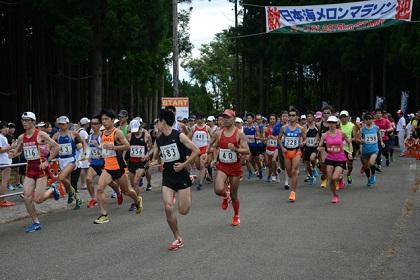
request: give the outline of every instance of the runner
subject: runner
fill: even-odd
[[[306,170],[308,175],[304,182],[309,182],[310,186],[314,184],[318,175],[316,168],[317,154],[317,148],[319,140],[318,128],[316,127],[313,111],[308,111],[306,115],[307,119],[306,136],[306,144],[304,148],[304,154],[303,158]]]
[[[373,122],[373,117],[369,114],[365,114],[364,117],[365,122],[365,126],[361,130],[361,136],[362,148],[361,161],[366,175],[368,179],[367,184],[368,187],[372,187],[376,183],[375,168],[376,159],[378,155],[379,149],[378,143],[380,139],[380,144],[383,148],[385,145],[381,139],[381,135],[380,130]]]
[[[204,180],[206,172],[206,167],[208,147],[211,133],[210,129],[204,122],[204,115],[199,112],[196,116],[196,121],[197,123],[193,126],[191,135],[191,139],[195,146],[199,148],[201,154],[195,160],[195,164],[198,171],[198,179],[197,190],[200,191],[202,187]]]
[[[27,211],[33,221],[32,225],[26,227],[25,232],[30,233],[40,230],[42,227],[37,215],[34,203],[40,204],[52,196],[57,200],[60,198],[60,194],[56,186],[48,188],[47,183],[48,178],[47,174],[49,166],[48,160],[49,161],[56,157],[57,154],[61,147],[45,133],[36,128],[35,127],[36,117],[34,113],[30,112],[26,112],[22,114],[21,121],[25,131],[24,134],[20,135],[17,142],[16,148],[9,151],[9,157],[13,158],[19,156],[22,152],[27,161],[26,174],[24,181],[24,200]],[[46,149],[50,146],[50,150]]]
[[[406,132],[406,121],[404,117],[404,112],[403,112],[400,110],[398,110],[397,113],[397,120],[398,118],[396,129],[398,140],[399,147],[400,151],[400,157],[404,157],[405,155],[405,147],[404,143]]]
[[[246,115],[246,122],[243,128],[243,131],[247,139],[247,141],[250,151],[249,160],[247,160],[248,179],[252,179],[253,173],[250,167],[254,168],[255,174],[259,174],[258,175],[261,180],[263,176],[261,163],[259,159],[260,153],[261,155],[261,150],[258,145],[257,141],[258,135],[258,128],[254,122],[254,116],[251,112]]]
[[[324,142],[323,146],[319,147],[319,160],[321,175],[321,188],[327,188],[328,184],[327,169],[325,163],[325,161],[327,154],[325,143]],[[332,108],[329,106],[325,106],[322,110],[322,121],[320,122],[319,131],[319,138],[321,138],[329,129],[329,125],[327,121],[328,119],[332,114]]]
[[[69,131],[69,126],[70,120],[65,116],[60,116],[57,121],[60,129],[52,138],[60,145],[59,157],[59,161],[60,169],[59,179],[63,184],[65,188],[68,195],[68,199],[67,203],[71,204],[75,198],[76,201],[75,210],[80,209],[82,202],[75,190],[70,181],[70,177],[71,173],[75,170],[76,166],[76,149],[83,148],[83,156],[85,156],[86,150],[86,143],[83,141],[78,133],[74,131]]]
[[[277,136],[273,135],[273,127],[275,126],[276,122],[276,117],[274,114],[270,114],[272,115],[269,115],[269,123],[267,127],[265,127],[264,132],[264,137],[266,140],[266,150],[265,154],[266,160],[266,166],[268,167],[268,171],[267,182],[277,182],[276,171],[277,173],[277,166],[275,161],[273,161],[273,157],[278,145],[278,134]]]
[[[287,125],[283,126],[280,133],[281,144],[281,148],[283,153],[287,175],[291,178],[291,191],[289,197],[289,202],[296,202],[296,195],[297,185],[299,170],[299,164],[302,156],[301,149],[306,143],[306,131],[303,127],[298,124],[298,113],[296,109],[290,109],[288,115],[289,121]]]
[[[348,111],[344,110],[340,112],[341,130],[346,136],[346,137],[352,141],[352,148],[353,148],[353,144],[356,138],[356,136],[357,132],[356,127],[353,123],[349,121],[349,115]],[[353,170],[353,162],[355,155],[354,149],[349,149],[351,148],[349,147],[351,146],[346,143],[344,146],[344,151],[346,155],[347,159],[347,184],[352,184],[352,179],[351,175]],[[339,184],[343,187],[344,187],[344,181]],[[349,157],[350,152],[352,155],[352,157]]]
[[[207,154],[207,175],[206,180],[210,182],[214,181],[213,180],[213,169],[211,165],[211,163],[213,160],[213,155],[212,142],[218,129],[218,127],[215,123],[215,119],[216,120],[214,116],[210,116],[208,117],[207,118],[207,124],[210,130],[209,147]]]
[[[76,165],[78,166],[76,167],[80,169],[80,176],[79,174],[81,185],[81,189],[85,189],[87,187],[86,184],[86,178],[88,170],[90,165],[89,160],[82,154],[82,150],[81,149],[77,149],[76,154],[77,163]],[[78,129],[78,133],[85,143],[87,143],[89,139],[89,133],[88,133],[90,121],[88,118],[84,117],[79,122],[80,128]],[[87,148],[86,152],[89,156],[90,153],[89,148]],[[81,160],[84,158],[86,158],[87,159]]]
[[[116,115],[113,111],[103,109],[100,115],[102,123],[105,129],[101,135],[102,151],[102,156],[104,159],[104,169],[101,174],[98,182],[97,195],[101,214],[94,222],[94,224],[103,224],[109,222],[109,218],[107,214],[106,206],[105,187],[113,181],[117,183],[124,194],[132,198],[132,199],[136,205],[136,214],[141,214],[143,206],[142,205],[142,200],[141,196],[138,196],[131,186],[129,186],[127,175],[125,173],[125,168],[126,166],[122,156],[123,151],[129,150],[130,146],[122,131],[113,126]]]
[[[119,127],[119,128],[122,132],[125,137],[127,136],[128,132],[129,125],[128,124],[128,111],[126,110],[121,110],[118,115]]]
[[[284,157],[283,153],[281,149],[280,143],[279,142],[278,148],[275,153],[274,159],[278,160],[279,164],[279,168],[277,171],[279,174],[283,169],[285,179],[284,184],[284,188],[287,190],[291,189],[290,188],[289,183],[290,179],[286,171]],[[280,132],[282,127],[288,124],[289,117],[288,116],[289,112],[287,111],[282,111],[280,118],[280,123],[276,125],[279,129],[279,134]],[[277,129],[278,128],[274,129],[277,130]]]
[[[217,135],[216,141],[214,145],[215,151],[215,158],[218,158],[218,162],[216,166],[217,172],[214,188],[216,194],[222,197],[222,209],[227,210],[229,199],[227,192],[225,183],[229,179],[230,191],[230,195],[234,212],[232,223],[233,226],[240,226],[240,219],[239,212],[240,204],[238,194],[239,185],[242,174],[242,168],[240,159],[240,155],[245,155],[250,154],[246,136],[234,126],[234,121],[236,116],[234,110],[227,109],[222,113],[223,119],[224,127]],[[213,161],[214,166],[215,161]]]
[[[255,117],[255,121],[257,130],[256,135],[256,139],[259,155],[259,164],[261,167],[261,174],[257,175],[262,178],[263,177],[262,173],[262,169],[265,168],[265,155],[266,145],[264,141],[264,133],[265,125],[263,122],[263,118],[261,114],[257,114]]]
[[[180,122],[175,119],[175,123],[174,121],[172,128],[180,132],[182,132],[187,136],[189,135],[189,131],[187,125],[183,124],[185,123]],[[167,106],[166,109],[170,110],[176,117],[176,108],[173,106]]]
[[[333,196],[331,202],[335,204],[339,203],[340,199],[338,195],[336,185],[338,185],[339,181],[342,176],[343,172],[346,168],[346,162],[347,158],[344,152],[344,141],[350,145],[350,150],[352,150],[351,140],[347,138],[348,137],[337,128],[339,120],[336,116],[331,116],[326,120],[329,126],[329,130],[324,134],[322,136],[319,144],[319,148],[323,148],[325,143],[327,156],[326,154],[325,164],[327,169],[327,173],[328,179]],[[352,154],[350,153],[348,158],[352,158]]]
[[[167,109],[159,111],[159,121],[157,125],[161,133],[158,137],[154,149],[154,159],[151,165],[154,166],[158,165],[157,159],[160,151],[161,159],[164,163],[162,177],[162,195],[167,221],[175,239],[168,247],[169,251],[174,251],[184,246],[184,241],[181,236],[178,226],[177,219],[174,209],[174,198],[177,193],[178,197],[178,212],[182,215],[187,215],[191,207],[191,201],[192,197],[190,188],[192,184],[189,173],[186,167],[193,163],[200,153],[200,151],[185,134],[171,128],[175,122],[175,114],[171,111]],[[187,160],[186,154],[187,149],[191,150],[191,154]]]
[[[141,123],[137,120],[132,120],[130,123],[130,132],[127,136],[127,141],[128,139],[130,145],[130,149],[128,153],[128,163],[129,177],[131,185],[134,189],[139,197],[140,195],[139,181],[146,175],[146,172],[149,167],[149,152],[152,148],[152,140],[150,134],[146,130],[141,127]],[[129,211],[134,211],[136,204],[132,203]]]
[[[389,133],[393,133],[393,129],[391,123],[388,119],[384,118],[381,109],[376,109],[375,112],[375,117],[374,124],[378,127],[379,127],[382,137],[382,141],[385,145],[385,147],[379,146],[379,152],[378,156],[376,160],[377,168],[376,170],[379,172],[382,172],[381,166],[382,160],[382,155],[384,155],[386,160],[386,166],[388,167],[390,163],[389,156],[389,152],[390,140]]]

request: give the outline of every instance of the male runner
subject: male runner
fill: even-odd
[[[204,123],[204,115],[199,112],[196,116],[196,124],[192,128],[191,139],[194,145],[198,147],[200,151],[200,156],[195,160],[195,164],[198,171],[198,178],[197,191],[201,190],[204,180],[206,172],[205,165],[207,161],[207,155],[210,136],[211,132],[209,127]]]
[[[175,114],[171,111],[167,109],[159,111],[159,121],[157,125],[160,132],[154,147],[154,159],[150,165],[155,166],[158,164],[157,159],[159,154],[164,163],[162,177],[162,195],[167,221],[171,229],[175,239],[168,247],[169,251],[174,251],[184,246],[184,241],[181,236],[178,226],[177,219],[174,209],[174,198],[176,193],[178,196],[178,212],[182,215],[187,215],[191,207],[191,186],[192,184],[188,170],[186,169],[199,155],[200,151],[185,134],[173,129],[173,125],[175,122]],[[187,149],[191,150],[191,155],[187,158]]]
[[[26,170],[26,174],[23,185],[24,185],[24,200],[27,211],[33,221],[32,225],[26,227],[25,231],[30,233],[41,229],[41,224],[38,218],[34,204],[35,203],[40,204],[52,196],[57,200],[60,198],[60,194],[56,186],[49,188],[47,186],[47,174],[49,166],[48,162],[54,158],[60,149],[60,146],[45,133],[35,127],[36,117],[34,113],[30,112],[26,112],[22,114],[21,120],[25,132],[19,136],[17,143],[16,148],[9,151],[9,157],[13,158],[19,156],[23,152],[25,158],[27,162]]]
[[[215,150],[215,158],[218,158],[218,162],[216,166],[217,172],[214,188],[216,194],[222,197],[222,209],[226,210],[228,205],[229,197],[228,197],[225,183],[229,179],[230,191],[230,195],[234,212],[232,223],[233,226],[240,226],[240,219],[239,212],[240,204],[238,194],[239,185],[242,174],[242,169],[240,155],[245,155],[249,154],[249,148],[247,143],[247,139],[244,133],[234,126],[234,121],[236,116],[234,110],[226,109],[223,113],[223,118],[224,128],[217,134],[214,146]]]

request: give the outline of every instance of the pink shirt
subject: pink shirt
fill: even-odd
[[[342,130],[336,130],[336,134],[334,135],[330,135],[332,134],[328,131],[325,136],[325,141],[326,145],[327,155],[326,159],[328,160],[335,161],[345,161],[347,160],[346,156],[344,152],[344,146],[343,141],[344,137],[342,132],[340,131]]]
[[[375,119],[374,121],[375,125],[379,127],[379,129],[383,130],[387,130],[391,128],[391,123],[388,119],[382,118],[380,119]],[[382,137],[382,140],[385,141],[389,140],[389,138],[388,133],[384,133]]]

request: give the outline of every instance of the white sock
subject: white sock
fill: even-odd
[[[285,177],[285,185],[289,185],[289,178],[286,174]]]

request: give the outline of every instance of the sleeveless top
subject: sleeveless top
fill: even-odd
[[[299,149],[300,147],[300,136],[302,135],[302,131],[300,127],[296,127],[293,131],[289,126],[286,126],[284,134],[284,139],[283,143],[284,147],[288,150],[292,150]]]
[[[131,134],[130,142],[129,140],[130,145],[129,156],[129,162],[132,163],[138,163],[144,161],[144,156],[145,158],[148,152],[146,143],[145,138],[145,133],[143,130],[139,138],[138,139],[134,133]]]
[[[271,151],[275,151],[277,149],[278,143],[277,139],[272,139],[267,137],[274,135],[273,134],[272,127],[268,126],[267,125],[267,129],[265,133],[265,137],[267,138],[266,150]]]
[[[93,166],[102,166],[104,165],[104,161],[102,157],[102,153],[100,148],[99,145],[101,144],[101,135],[96,136],[96,137],[92,134],[90,135],[89,136],[89,142],[88,144],[90,148],[90,152],[91,164]],[[98,146],[95,146],[93,143],[95,140],[98,145]]]
[[[192,141],[196,147],[201,148],[208,146],[209,138],[206,125],[205,124],[203,128],[199,128],[196,124],[192,133]]]
[[[306,147],[312,148],[316,147],[316,137],[318,133],[318,129],[315,125],[315,127],[311,128],[308,127],[306,133]]]
[[[47,159],[45,155],[45,151],[44,154],[41,150],[41,144],[39,144],[37,140],[40,131],[37,127],[31,137],[29,137],[25,134],[23,134],[23,154],[27,162],[27,165],[32,167],[36,166],[40,166],[41,162],[48,160]]]
[[[168,174],[177,174],[173,168],[175,163],[182,163],[186,161],[187,153],[187,148],[180,140],[180,132],[172,128],[172,132],[167,136],[162,133],[160,135],[156,140],[156,144],[158,145],[160,152],[160,157],[164,163],[163,168],[164,166],[164,173]]]
[[[325,139],[327,155],[326,159],[328,160],[335,161],[345,161],[347,160],[346,156],[344,152],[343,135],[343,134],[340,130],[336,130],[336,135],[334,136],[328,131],[326,134]]]
[[[71,158],[71,157],[75,158],[76,152],[76,146],[75,142],[71,136],[69,132],[63,135],[59,131],[58,144],[60,145],[59,158],[63,159],[66,158]]]
[[[229,137],[224,136],[225,128],[223,128],[220,135],[219,144],[219,153],[218,158],[220,163],[230,165],[241,165],[238,153],[233,151],[228,148],[228,144],[231,143],[237,148],[239,147],[238,139],[237,139],[239,131],[239,129],[235,127],[234,133]]]
[[[362,154],[370,154],[379,152],[379,148],[378,143],[379,139],[378,138],[379,127],[373,124],[372,128],[364,127],[361,130],[361,136],[364,141],[362,145]]]
[[[125,164],[120,151],[110,150],[102,148],[102,156],[104,159],[104,166],[105,170],[119,170],[125,168]],[[102,145],[106,144],[110,144],[115,146],[118,145],[118,144],[115,138],[116,129],[114,127],[109,135],[105,134],[105,130],[103,133],[102,131],[101,139],[101,143]]]

